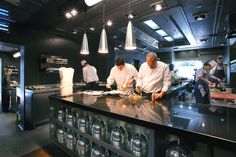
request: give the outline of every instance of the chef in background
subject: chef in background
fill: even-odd
[[[83,79],[86,84],[86,89],[89,90],[98,90],[98,85],[97,81],[99,81],[98,74],[97,76],[97,71],[95,67],[90,65],[91,64],[88,64],[86,60],[82,60],[81,63],[81,64],[83,68],[82,71],[83,69]]]
[[[171,76],[170,71],[168,65],[160,61],[157,61],[157,54],[153,52],[149,52],[146,56],[146,62],[142,64],[139,70],[139,71],[136,83],[136,90],[138,93],[142,93],[143,96],[151,97],[151,95],[153,99],[158,99],[163,98],[166,93],[169,89],[171,85]]]
[[[210,70],[215,67],[217,63],[213,60],[212,61],[208,61],[204,63],[202,68],[201,68],[196,71],[195,80],[196,84],[195,85],[195,93],[196,103],[209,104],[210,104],[210,89],[209,87],[214,85],[215,84],[210,81],[213,77],[215,80],[215,77],[210,74]]]
[[[227,82],[227,66],[223,63],[224,59],[225,58],[221,55],[220,54],[217,58],[217,65],[213,68],[211,70],[210,74],[211,74],[217,78],[218,78],[218,82],[219,81],[218,83],[225,83]]]
[[[10,98],[10,87],[11,89],[10,85],[11,81],[10,82],[10,77],[12,73],[12,69],[8,68],[6,68],[5,71],[4,76],[2,82],[2,112],[9,112]]]
[[[117,57],[115,61],[115,66],[111,69],[109,77],[107,78],[107,82],[106,87],[111,89],[111,85],[114,83],[116,83],[117,87],[118,90],[122,92],[122,94],[127,95],[133,94],[133,90],[132,85],[135,80],[136,76],[137,78],[137,73],[138,73],[136,69],[133,65],[126,63],[122,57]]]

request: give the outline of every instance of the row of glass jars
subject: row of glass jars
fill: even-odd
[[[105,122],[99,118],[94,118],[94,119],[93,123],[90,115],[89,117],[85,112],[81,112],[81,114],[73,114],[72,112],[68,112],[68,110],[66,110],[66,112],[61,111],[63,110],[58,110],[57,115],[58,122],[59,121],[64,122],[69,126],[73,127],[74,126],[80,130],[82,132],[90,134],[96,138],[99,139],[106,139],[107,131],[107,127]],[[128,131],[122,126],[117,125],[113,128],[110,135],[109,142],[119,149],[126,144],[130,143],[130,145],[129,149],[134,155],[139,156],[146,156],[148,151],[148,147],[149,145],[147,139],[143,134],[139,133],[135,134],[131,139],[128,143]]]
[[[109,153],[104,147],[97,145],[92,145],[89,140],[80,136],[79,135],[76,139],[76,135],[74,134],[69,130],[65,131],[67,129],[58,128],[57,131],[56,135],[57,137],[57,141],[61,144],[65,145],[68,150],[73,151],[75,150],[76,154],[81,157],[88,157],[86,156],[95,157],[108,157],[110,154],[110,157],[119,157],[119,155],[115,153]]]

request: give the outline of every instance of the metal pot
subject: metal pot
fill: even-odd
[[[111,133],[111,143],[115,146],[119,148],[122,146],[120,145],[123,145],[127,137],[127,132],[124,127],[120,126],[118,126],[114,128]]]
[[[131,149],[132,153],[136,156],[146,156],[147,154],[148,149],[148,145],[149,145],[147,140],[145,136],[143,134],[137,133],[139,134],[135,134],[131,139]]]
[[[81,137],[79,137],[76,144],[76,148],[78,155],[78,156],[83,157],[85,157],[88,152],[89,152],[90,146],[89,140]]]
[[[97,146],[93,148],[91,152],[90,157],[108,157],[108,153],[106,152],[105,148],[104,148],[100,146]]]

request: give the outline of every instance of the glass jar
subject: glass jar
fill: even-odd
[[[66,121],[67,125],[72,127],[73,125],[73,115],[71,114],[67,114],[67,116]]]
[[[57,139],[59,143],[63,144],[64,142],[64,131],[62,129],[58,129],[57,132]]]
[[[68,134],[67,137],[66,141],[66,145],[69,150],[73,150],[74,146],[74,138],[72,134]]]
[[[64,115],[62,110],[58,110],[57,116],[57,120],[61,122],[63,121],[63,115]]]
[[[82,132],[87,132],[89,129],[90,120],[89,116],[85,115],[87,116],[82,115],[84,116],[80,116],[77,122],[77,125],[78,129]]]
[[[124,127],[120,126],[118,126],[114,128],[111,133],[111,142],[115,147],[119,148],[123,145],[127,138],[127,132]]]
[[[106,132],[106,127],[104,122],[102,121],[97,121],[93,123],[91,129],[92,134],[95,138],[100,139],[105,136]]]
[[[108,153],[107,153],[106,149],[100,146],[97,146],[93,147],[93,148],[91,152],[90,157],[108,157]]]
[[[131,150],[134,155],[137,156],[141,157],[142,155],[142,157],[147,155],[148,145],[149,145],[147,140],[145,136],[143,134],[137,133],[139,134],[135,134],[131,139]]]
[[[81,137],[79,137],[76,144],[76,150],[78,154],[78,156],[82,157],[86,157],[87,153],[89,152],[90,146],[89,140]]]

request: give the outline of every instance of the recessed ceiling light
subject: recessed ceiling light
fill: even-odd
[[[78,30],[77,29],[73,29],[73,32],[71,33],[76,34],[78,33]]]
[[[112,24],[113,24],[111,20],[108,20],[107,22],[107,26],[112,26]]]
[[[69,19],[72,17],[72,14],[68,12],[66,12],[65,15],[66,18]]]
[[[102,1],[103,0],[85,0],[86,5],[88,6],[92,6]]]
[[[91,27],[89,28],[91,31],[95,31],[95,27]]]
[[[160,11],[166,8],[167,7],[164,1],[163,0],[159,0],[158,2],[153,3],[149,5],[151,7],[157,11]]]
[[[197,21],[206,20],[207,18],[207,13],[205,12],[203,13],[201,13],[193,14],[195,20]]]
[[[208,39],[206,38],[202,39],[200,39],[201,44],[202,43],[204,43],[208,42]]]
[[[74,16],[76,16],[78,13],[76,9],[72,9],[70,13]]]
[[[161,4],[157,4],[156,6],[155,4],[155,10],[158,11],[162,10],[162,5]]]
[[[174,41],[172,37],[168,36],[164,37],[164,39],[168,41],[170,41],[168,42]]]
[[[145,21],[144,22],[144,23],[154,30],[161,28],[152,20],[147,20]]]
[[[155,31],[157,32],[157,33],[162,36],[168,36],[168,35],[164,30],[160,29]]]
[[[20,52],[15,52],[17,53],[13,54],[13,57],[16,58],[20,57],[21,56]]]
[[[199,4],[195,7],[198,9],[202,8],[204,6],[201,4]]]

